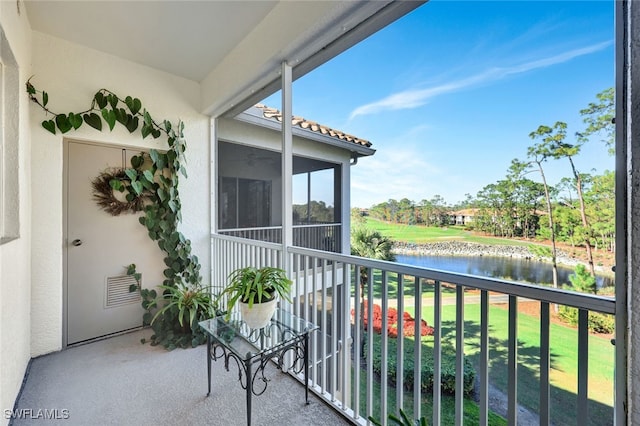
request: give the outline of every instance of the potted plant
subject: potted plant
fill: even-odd
[[[262,328],[268,324],[275,310],[278,297],[290,302],[289,293],[292,282],[286,275],[285,271],[279,268],[269,267],[256,268],[252,266],[234,270],[229,276],[229,283],[219,296],[228,294],[229,298],[227,303],[228,317],[235,304],[239,303],[242,318],[250,328]]]

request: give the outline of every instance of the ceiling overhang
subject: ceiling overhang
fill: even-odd
[[[201,83],[201,112],[214,116],[236,114],[279,90],[281,65],[284,60],[292,66],[294,79],[307,73],[420,5],[424,1],[312,1],[263,0],[259,1],[120,1],[24,0],[32,29]]]
[[[285,1],[279,3],[262,24],[266,26],[258,28],[240,45],[203,81],[203,111],[214,116],[224,115],[231,116],[236,115],[279,90],[281,85],[280,76],[282,62],[286,61],[293,69],[294,80],[304,75],[423,4],[426,1],[351,1],[289,2]],[[285,27],[274,31],[280,24]],[[254,60],[248,61],[249,56]]]

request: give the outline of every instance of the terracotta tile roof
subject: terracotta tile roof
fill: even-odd
[[[325,135],[366,147],[371,147],[372,143],[367,140],[359,138],[354,136],[318,123],[313,121],[307,120],[298,116],[292,116],[292,124],[294,127],[298,127]],[[255,107],[261,110],[264,117],[268,119],[276,120],[280,123],[282,120],[282,114],[278,109],[272,108],[262,104],[256,104]]]

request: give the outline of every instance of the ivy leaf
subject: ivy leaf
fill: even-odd
[[[138,117],[133,117],[130,115],[128,115],[128,120],[126,124],[126,128],[128,129],[130,133],[133,133],[138,127],[139,122]]]
[[[94,96],[94,98],[97,104],[100,109],[104,109],[105,108],[107,104],[107,100],[104,96],[102,92],[97,92]]]
[[[131,96],[127,96],[125,100],[125,102],[127,106],[133,115],[136,115],[140,110],[142,105],[140,99],[136,98],[132,98]]]
[[[68,116],[71,124],[76,131],[80,126],[81,126],[83,122],[82,118],[79,114],[77,115],[71,112],[70,112]]]
[[[126,168],[125,173],[129,178],[131,181],[135,181],[137,178],[138,174],[136,170],[134,169],[127,169]]]
[[[36,89],[35,88],[30,82],[31,81],[27,81],[26,84],[26,86],[28,94],[33,95],[36,93]]]
[[[158,188],[157,192],[156,190],[159,199],[163,202],[167,199],[167,194],[165,190],[161,188]]]
[[[149,155],[152,160],[155,165],[158,161],[159,154],[157,150],[153,149],[150,149],[149,154]]]
[[[55,122],[58,128],[63,134],[71,130],[72,126],[69,120],[65,114],[58,114],[55,119]]]
[[[112,131],[115,125],[116,119],[115,112],[112,110],[108,110],[104,107],[101,111],[102,116],[109,126],[110,130],[111,131]]]
[[[42,94],[42,98],[43,106],[46,106],[48,103],[48,96],[47,92],[43,91]]]
[[[141,182],[137,181],[132,181],[131,184],[131,186],[134,191],[137,195],[139,195],[141,194],[143,190],[143,186]]]
[[[152,174],[150,170],[146,170],[143,172],[143,176],[150,182],[153,182],[154,178],[153,173]]]
[[[55,135],[56,133],[56,129],[55,122],[52,120],[45,120],[47,121],[43,121],[42,124],[43,128],[44,128],[50,132]]]
[[[113,109],[115,110],[117,106],[119,100],[118,100],[117,96],[113,95],[114,94],[110,94],[107,96],[107,100]]]
[[[145,123],[142,127],[141,129],[141,133],[144,140],[150,133],[151,135],[152,128]]]
[[[113,110],[117,121],[121,123],[122,125],[126,126],[127,124],[129,115],[124,108],[118,108],[120,109],[115,109]]]
[[[102,129],[102,121],[98,115],[94,113],[89,113],[91,114],[84,114],[83,118],[86,123],[93,128],[99,131],[103,130]]]
[[[154,138],[155,139],[159,138],[161,135],[161,131],[157,129],[153,129],[152,131],[152,135]]]
[[[186,169],[185,167],[181,167],[180,170],[181,174],[186,178],[188,178],[187,174]]]
[[[170,122],[167,120],[164,121],[165,130],[168,132],[170,132],[172,127],[171,122]]]
[[[133,168],[137,169],[141,166],[142,166],[144,162],[144,158],[141,156],[133,156],[131,159],[131,163],[133,167]]]
[[[116,190],[122,192],[123,188],[123,185],[121,181],[117,179],[111,179],[109,182],[110,187],[114,190]]]
[[[177,209],[176,204],[174,200],[169,200],[168,205],[171,210],[171,211],[175,213]]]
[[[143,117],[145,124],[146,124],[151,127],[153,127],[153,122],[151,117],[149,113],[145,109],[143,113]]]

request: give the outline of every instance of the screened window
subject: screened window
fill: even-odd
[[[219,221],[221,230],[222,229],[265,227],[270,225],[271,221],[271,181],[230,177],[223,177],[220,179],[219,204],[219,210],[220,214]]]

